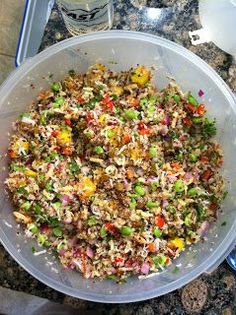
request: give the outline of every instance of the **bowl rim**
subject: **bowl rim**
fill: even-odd
[[[88,293],[83,290],[68,287],[40,272],[22,256],[17,251],[15,246],[8,240],[7,236],[0,226],[0,238],[4,247],[20,266],[37,279],[52,288],[65,294],[86,300],[97,302],[110,303],[125,303],[145,300],[166,294],[175,290],[183,286],[193,280],[201,274],[214,267],[219,265],[235,242],[236,219],[233,225],[215,251],[209,253],[208,258],[192,271],[168,284],[145,293],[141,292],[137,292],[135,294],[130,294],[114,295],[116,294],[107,295],[96,293]],[[8,85],[14,87],[26,70],[29,71],[47,58],[60,51],[85,42],[93,40],[118,38],[121,39],[133,39],[160,45],[172,50],[198,65],[211,79],[218,83],[218,85],[227,99],[236,115],[236,102],[233,93],[220,76],[203,60],[187,49],[171,41],[161,37],[143,32],[116,30],[111,30],[87,34],[77,37],[73,37],[62,41],[49,47],[35,56],[27,60],[9,76],[5,82],[0,86],[0,95],[7,95],[9,91]]]

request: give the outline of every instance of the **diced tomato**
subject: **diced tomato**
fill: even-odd
[[[197,113],[201,116],[203,116],[205,113],[206,112],[205,105],[201,104],[199,104],[197,108]]]
[[[202,179],[206,181],[208,181],[212,175],[212,171],[208,169],[209,170],[204,171],[204,173],[202,175]]]
[[[138,126],[139,131],[141,135],[148,135],[152,133],[152,129],[147,126],[142,122],[140,122]]]
[[[172,165],[173,170],[178,171],[180,168],[180,164],[177,162],[173,162],[175,161],[171,162],[171,167]]]
[[[164,224],[165,226],[165,222],[163,218],[164,217],[158,216],[155,218],[155,223],[157,227],[162,228],[163,228]]]
[[[151,243],[147,245],[147,249],[148,251],[153,253],[154,251],[155,253],[156,249],[155,243]]]
[[[106,230],[112,233],[117,233],[118,231],[118,229],[113,225],[115,224],[110,223],[106,223],[105,226]]]
[[[51,134],[52,137],[54,137],[58,136],[59,132],[58,130],[53,130]]]
[[[109,95],[107,93],[101,102],[103,106],[104,105],[106,108],[107,109],[111,109],[109,110],[113,109],[114,104]]]
[[[129,98],[128,100],[129,104],[130,104],[134,107],[138,107],[139,105],[139,100],[132,97],[133,98]]]
[[[135,174],[133,170],[132,169],[128,169],[126,172],[126,176],[130,179],[134,178]]]
[[[13,150],[9,150],[8,153],[9,157],[13,159],[14,157],[15,159],[17,155],[16,154]]]
[[[72,124],[71,120],[68,118],[64,118],[65,124],[69,126],[73,125]]]
[[[142,224],[142,222],[140,221],[133,221],[132,223],[132,227],[140,227]]]
[[[131,141],[131,136],[129,134],[125,134],[123,137],[123,142],[127,144],[128,143]]]
[[[197,112],[196,111],[196,110],[195,106],[190,103],[189,102],[186,106],[189,111],[193,113]]]
[[[58,153],[61,151],[61,147],[57,146],[57,148],[56,146],[54,150]]]
[[[86,121],[87,123],[91,123],[94,119],[94,117],[92,113],[90,112],[88,112],[86,116]]]
[[[119,265],[117,264],[123,264],[124,263],[124,259],[120,257],[115,257],[114,260],[115,264]]]
[[[65,156],[70,156],[71,155],[73,151],[71,147],[65,147],[63,148],[62,149],[62,154],[67,155]]]
[[[82,105],[86,102],[85,101],[81,96],[79,96],[76,98],[79,104]]]
[[[206,156],[201,156],[200,159],[200,161],[204,163],[205,164],[209,163],[209,158]]]
[[[213,202],[209,205],[209,209],[215,212],[216,211],[218,207],[218,203],[214,202]]]
[[[185,125],[189,127],[193,126],[192,125],[192,121],[189,117],[186,117],[184,118],[183,119],[184,126]]]

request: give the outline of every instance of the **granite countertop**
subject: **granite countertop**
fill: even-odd
[[[149,315],[160,314],[171,314],[175,315],[182,314],[231,315],[236,314],[236,275],[225,262],[218,267],[215,271],[210,274],[204,274],[194,281],[182,288],[164,296],[142,302],[126,304],[113,304],[115,305],[89,302],[67,296],[52,289],[46,286],[31,276],[18,265],[7,253],[1,246],[0,248],[0,277],[2,286],[47,298],[60,303],[72,305],[78,308],[82,311],[89,311],[95,314]],[[198,12],[197,0],[136,0],[126,1],[116,0],[115,3],[115,13],[113,29],[119,29],[140,31],[155,34],[173,41],[182,45],[198,55],[215,69],[218,73],[229,85],[233,91],[236,91],[236,67],[232,57],[218,48],[212,43],[205,43],[194,47],[191,43],[188,32],[201,28]],[[55,5],[48,22],[40,49],[42,50],[55,43],[71,36],[65,28],[64,24]],[[154,19],[150,19],[150,11],[147,7],[155,8],[159,10],[158,18]],[[139,7],[140,3],[144,7]]]

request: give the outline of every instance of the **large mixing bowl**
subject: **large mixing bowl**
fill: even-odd
[[[70,295],[84,299],[102,302],[128,302],[142,300],[162,295],[178,288],[189,282],[202,273],[211,269],[222,261],[234,244],[236,227],[236,201],[234,197],[236,193],[236,103],[230,90],[220,77],[205,63],[201,59],[182,47],[159,37],[141,33],[121,31],[108,31],[70,39],[53,46],[27,61],[9,77],[0,90],[0,152],[3,156],[0,162],[1,170],[1,178],[0,201],[1,205],[0,218],[0,237],[3,244],[8,251],[20,265],[36,278],[53,288]],[[157,69],[154,73],[154,80],[159,89],[164,87],[170,79],[166,76],[174,77],[184,91],[191,91],[196,97],[200,88],[205,93],[200,102],[205,102],[210,116],[217,118],[218,133],[217,139],[222,145],[225,157],[224,162],[223,174],[227,181],[227,186],[229,194],[225,201],[216,223],[212,226],[205,242],[201,242],[190,249],[186,249],[172,265],[158,275],[141,281],[135,277],[128,279],[127,283],[120,285],[107,280],[85,280],[78,272],[63,269],[55,257],[47,253],[35,256],[32,252],[32,246],[37,247],[34,240],[27,239],[17,225],[12,214],[13,209],[11,203],[6,197],[4,191],[4,180],[7,175],[7,159],[5,155],[8,143],[8,132],[11,132],[11,124],[21,112],[25,111],[40,90],[48,87],[50,82],[62,79],[71,68],[81,72],[87,71],[87,67],[97,62],[102,62],[112,69],[117,70],[127,69],[138,64],[142,64],[147,66],[156,65]],[[17,227],[20,233],[16,235]]]

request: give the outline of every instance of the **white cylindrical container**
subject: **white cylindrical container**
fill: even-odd
[[[57,2],[66,26],[69,32],[74,36],[91,32],[99,31],[109,29],[112,27],[113,18],[114,14],[113,1],[111,0],[86,0],[88,1],[80,0],[58,0]]]

